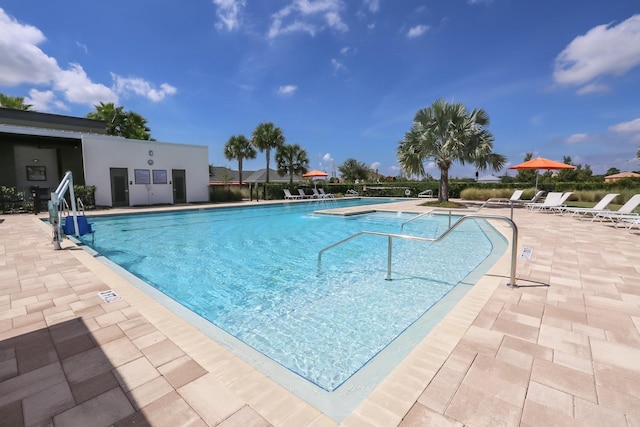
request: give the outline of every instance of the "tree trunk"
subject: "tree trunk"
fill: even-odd
[[[444,202],[448,201],[448,190],[449,186],[448,185],[449,181],[448,176],[448,172],[449,168],[441,166],[440,169],[441,173],[439,189],[438,200],[440,202]]]

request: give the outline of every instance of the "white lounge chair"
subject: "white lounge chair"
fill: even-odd
[[[433,198],[433,191],[429,189],[430,190],[425,190],[419,193],[418,192],[418,197],[421,198]]]
[[[618,224],[623,224],[628,231],[631,232],[631,231],[634,226],[638,226],[639,229],[640,227],[640,215],[633,218],[625,218],[621,219],[617,224],[616,222],[616,228]]]
[[[304,190],[302,189],[298,189],[299,194],[301,198],[305,199],[306,198],[311,198],[314,196],[312,195],[306,194]]]
[[[557,205],[563,194],[559,192],[549,192],[543,202],[529,202],[524,204],[528,209],[532,211],[536,210],[540,210],[544,208]]]
[[[321,196],[321,197],[328,198],[335,198],[335,195],[332,193],[326,193],[323,188],[319,188],[318,190]]]
[[[345,194],[346,196],[355,197],[359,196],[359,193],[352,189],[348,189]]]
[[[542,210],[546,210],[553,213],[560,212],[566,207],[565,203],[568,199],[573,193],[574,192],[564,192],[561,196],[557,203],[555,205],[542,207],[541,211]]]
[[[486,204],[491,203],[510,203],[510,204],[515,202],[520,201],[520,198],[524,192],[524,190],[515,190],[513,194],[512,194],[510,198],[505,198],[495,197],[487,199],[488,200],[484,203]]]
[[[570,207],[566,207],[561,209],[563,214],[566,212],[571,214],[572,217],[576,216],[579,218],[585,217],[590,215],[593,216],[605,210],[608,205],[620,194],[616,193],[609,193],[604,196],[596,205],[590,208]]]
[[[592,221],[597,220],[601,221],[605,220],[612,221],[616,222],[616,227],[621,220],[628,219],[634,219],[638,218],[638,214],[633,211],[640,205],[640,194],[637,194],[632,197],[622,206],[616,211],[604,210],[598,213],[593,216]]]
[[[284,195],[285,195],[285,199],[293,200],[297,199],[301,199],[302,197],[297,195],[293,195],[291,194],[289,189],[283,189]]]

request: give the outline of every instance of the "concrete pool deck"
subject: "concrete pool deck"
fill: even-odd
[[[519,229],[518,255],[524,247],[528,256],[517,258],[517,288],[508,288],[510,250],[425,339],[407,357],[340,425],[348,426],[497,425],[640,425],[640,233],[563,216],[515,209],[513,218]],[[9,425],[109,425],[333,426],[337,423],[273,381],[180,318],[86,252],[65,240],[62,251],[52,249],[50,228],[33,215],[0,215],[0,294],[0,422]],[[421,211],[420,200],[378,206],[380,210]],[[97,296],[98,291],[114,290],[123,299],[109,304]],[[479,212],[509,216],[509,208],[495,208]],[[510,236],[509,226],[494,224]]]

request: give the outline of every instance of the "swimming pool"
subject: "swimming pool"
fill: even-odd
[[[385,354],[412,326],[421,325],[416,340],[429,332],[421,321],[429,309],[460,289],[459,283],[490,256],[503,239],[495,236],[483,221],[468,221],[442,242],[435,244],[413,241],[393,240],[393,281],[386,281],[387,240],[379,236],[363,236],[326,252],[318,266],[319,250],[362,230],[399,233],[401,224],[415,215],[379,212],[345,217],[313,213],[322,205],[314,202],[91,218],[96,237],[92,248],[201,317],[284,368],[273,371],[277,381],[285,370],[318,388],[306,394],[344,396],[357,387],[361,395],[371,388],[371,367],[377,359],[389,359]],[[433,216],[410,222],[403,233],[426,237],[437,237],[447,229],[448,218]],[[404,345],[402,351],[394,350],[396,362],[385,362],[385,369],[391,369],[412,346]],[[323,403],[311,402],[322,409]],[[366,387],[359,382],[365,376]]]

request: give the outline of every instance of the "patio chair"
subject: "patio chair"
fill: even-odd
[[[557,205],[564,193],[556,192],[551,192],[546,195],[544,202],[529,202],[525,203],[525,207],[527,207],[530,211],[539,210],[543,209],[544,207],[548,207]]]
[[[289,189],[283,189],[284,195],[285,195],[285,199],[293,200],[296,199],[301,199],[302,197],[297,195],[293,195],[291,194]]]
[[[305,199],[306,198],[311,198],[314,196],[312,195],[306,194],[304,190],[302,189],[298,189],[299,194],[301,198]]]
[[[347,196],[355,197],[359,196],[359,193],[352,189],[348,189],[345,194]]]
[[[430,190],[425,190],[419,193],[418,194],[418,198],[433,198],[433,191],[429,189]]]
[[[616,229],[618,224],[623,224],[628,231],[631,232],[631,231],[634,226],[638,226],[639,229],[640,227],[640,215],[635,218],[624,218],[619,221],[616,225]]]
[[[605,220],[612,221],[616,222],[616,227],[621,220],[628,219],[633,219],[639,218],[638,214],[633,211],[640,205],[640,194],[637,194],[632,197],[623,205],[616,211],[606,210],[599,212],[593,216],[592,221],[597,220],[601,221]]]
[[[556,204],[553,204],[549,206],[544,206],[540,209],[543,211],[548,211],[553,213],[560,212],[566,207],[565,203],[568,199],[573,193],[574,192],[564,192],[559,199]]]
[[[510,198],[504,198],[496,197],[490,198],[486,200],[485,204],[492,203],[509,203],[511,204],[515,202],[520,201],[520,198],[524,192],[524,190],[515,190],[513,194],[512,194]]]
[[[593,216],[600,212],[604,211],[609,204],[620,194],[617,193],[609,193],[604,196],[596,205],[590,208],[582,207],[584,208],[576,207],[565,207],[561,209],[564,216],[564,212],[571,213],[571,217],[577,216],[579,220],[580,219],[589,215]]]
[[[326,193],[323,188],[319,188],[318,190],[321,196],[327,198],[335,198],[335,195],[332,193]]]

